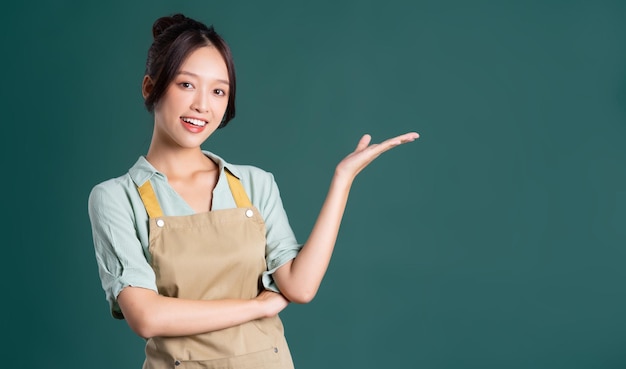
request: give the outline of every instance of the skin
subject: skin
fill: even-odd
[[[297,257],[284,265],[275,272],[274,278],[282,294],[263,290],[255,299],[201,300],[189,300],[162,296],[151,290],[135,287],[125,287],[118,296],[118,302],[130,327],[141,337],[193,335],[235,326],[252,320],[274,316],[284,309],[289,302],[308,303],[314,298],[329,264],[352,183],[358,174],[378,156],[399,145],[413,141],[420,136],[414,131],[371,145],[371,137],[366,134],[360,140],[355,150],[344,158],[336,167],[328,193],[312,231]],[[201,152],[201,144],[217,129],[225,112],[228,101],[228,72],[225,63],[218,50],[210,45],[196,50],[184,61],[178,74],[154,109],[154,129],[151,143],[146,159],[158,170],[166,175],[170,184],[197,213],[211,210],[212,192],[219,175],[217,165]],[[180,117],[191,117],[207,121],[206,126],[202,130],[184,123]],[[143,97],[147,97],[152,89],[153,81],[145,75],[142,87]]]

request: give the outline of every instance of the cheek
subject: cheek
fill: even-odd
[[[163,112],[179,109],[182,104],[184,104],[184,98],[183,100],[184,95],[178,94],[174,92],[170,92],[163,96],[163,97],[159,103]]]
[[[180,110],[178,107],[180,103],[177,103],[176,99],[172,99],[172,96],[167,97],[163,96],[165,97],[162,99],[155,105],[154,112],[155,117],[159,116],[164,119],[169,116],[170,118],[172,114],[178,114]]]
[[[221,108],[225,111],[228,106],[229,98],[229,96],[228,96],[221,98],[220,104]]]

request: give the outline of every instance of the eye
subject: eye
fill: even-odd
[[[187,82],[182,82],[178,84],[185,89],[189,89],[193,88],[193,85],[191,83]]]
[[[214,92],[216,95],[221,96],[226,96],[226,92],[224,90],[220,89],[215,89]]]

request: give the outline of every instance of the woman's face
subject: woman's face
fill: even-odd
[[[155,122],[153,144],[157,143],[184,148],[197,148],[215,131],[220,124],[227,108],[229,92],[229,80],[227,67],[219,51],[214,46],[206,46],[193,51],[182,64],[178,73],[173,79],[162,98],[156,105],[154,110]],[[144,96],[146,93],[146,84],[144,80]]]

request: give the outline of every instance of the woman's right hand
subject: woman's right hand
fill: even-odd
[[[287,306],[289,302],[282,294],[267,290],[263,290],[255,299],[260,303],[263,308],[265,318],[266,317],[271,317],[275,316]]]

